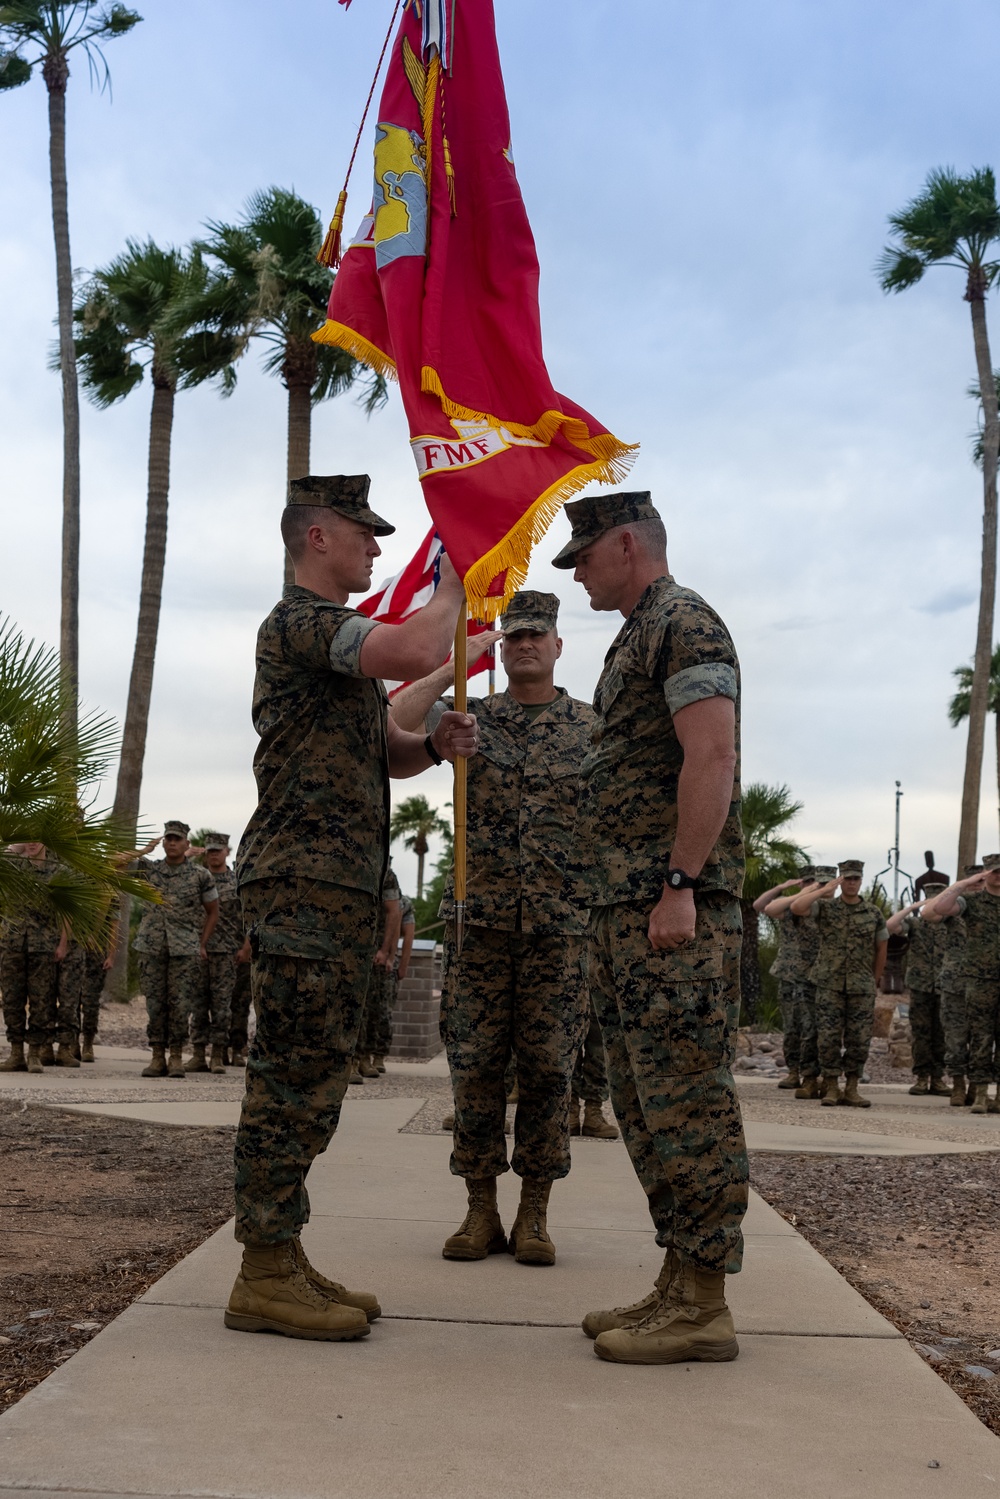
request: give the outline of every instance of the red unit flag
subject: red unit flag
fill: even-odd
[[[532,550],[566,499],[591,482],[619,483],[637,451],[552,387],[543,357],[538,300],[538,261],[514,168],[508,113],[496,40],[492,0],[407,0],[384,86],[375,134],[375,190],[373,206],[344,255],[330,299],[328,322],[314,337],[345,349],[372,367],[399,380],[420,482],[436,530],[465,584],[471,614],[493,620],[524,580]]]

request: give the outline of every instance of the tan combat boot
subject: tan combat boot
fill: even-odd
[[[53,1045],[49,1042],[42,1045],[39,1050],[41,1063],[43,1067],[56,1065],[55,1055]]]
[[[951,1090],[945,1082],[942,1076],[938,1075],[932,1075],[929,1086],[929,1095],[934,1096],[945,1097],[949,1096]]]
[[[163,1077],[167,1075],[166,1049],[162,1046],[153,1045],[152,1050],[152,1060],[141,1073],[141,1077]]]
[[[252,1332],[269,1331],[297,1338],[335,1341],[352,1340],[366,1336],[371,1329],[364,1311],[333,1300],[312,1285],[299,1267],[293,1242],[287,1241],[279,1245],[256,1248],[245,1247],[240,1271],[235,1282],[224,1317],[226,1327]]]
[[[517,1079],[515,1079],[512,1089],[507,1095],[506,1100],[507,1104],[516,1104],[519,1100],[519,1092]]]
[[[19,1041],[11,1041],[10,1046],[10,1054],[0,1065],[0,1071],[6,1072],[27,1071],[28,1067],[24,1050],[24,1043]]]
[[[1000,1113],[1000,1086],[999,1084],[993,1096],[988,1099],[987,1108],[987,1112],[993,1114]]]
[[[455,1113],[452,1111],[444,1116],[442,1123],[442,1129],[449,1132],[453,1132],[455,1127]]]
[[[206,1057],[206,1049],[204,1044],[193,1043],[191,1058],[182,1066],[185,1072],[201,1073],[210,1070]]]
[[[224,1074],[226,1071],[224,1060],[224,1048],[220,1046],[212,1045],[209,1063],[209,1072],[217,1074]]]
[[[823,1080],[823,1090],[820,1102],[824,1106],[830,1106],[840,1103],[841,1097],[839,1086],[839,1078],[835,1076],[825,1076]]]
[[[796,1089],[794,1095],[796,1099],[813,1100],[820,1098],[821,1090],[819,1078],[815,1075],[804,1075],[801,1080],[800,1086]]]
[[[586,1137],[611,1140],[619,1138],[619,1131],[615,1126],[608,1123],[604,1117],[601,1104],[595,1101],[584,1101],[584,1107],[581,1134]]]
[[[312,1266],[307,1257],[300,1240],[296,1238],[291,1241],[294,1249],[296,1265],[311,1285],[329,1299],[345,1306],[356,1308],[364,1313],[368,1322],[373,1322],[381,1316],[381,1307],[376,1296],[371,1293],[348,1290],[340,1283],[329,1280]]]
[[[569,1114],[569,1132],[570,1136],[579,1136],[581,1133],[581,1100],[575,1095],[571,1095]]]
[[[385,1074],[387,1070],[385,1056],[381,1054],[372,1054],[372,1064],[376,1071],[380,1075]]]
[[[546,1213],[552,1182],[526,1178],[522,1182],[521,1193],[517,1216],[510,1232],[508,1250],[519,1264],[553,1265],[556,1257],[555,1246],[547,1232]]]
[[[667,1250],[663,1265],[655,1282],[653,1291],[634,1304],[588,1313],[583,1320],[582,1329],[588,1338],[595,1339],[602,1333],[620,1328],[634,1328],[657,1308],[667,1291],[678,1264],[676,1252],[672,1248]]]
[[[360,1058],[355,1056],[352,1060],[349,1081],[350,1084],[364,1084],[364,1078],[360,1069]]]
[[[616,1329],[601,1333],[595,1341],[595,1351],[602,1359],[624,1363],[663,1364],[697,1361],[723,1362],[735,1359],[739,1351],[731,1314],[725,1300],[725,1271],[710,1272],[699,1269],[689,1260],[681,1260],[664,1297],[659,1304],[644,1320],[633,1327]]]
[[[167,1070],[165,1074],[169,1077],[182,1079],[186,1077],[186,1070],[183,1062],[182,1051],[180,1047],[175,1048],[171,1047],[167,1060]]]
[[[977,1090],[977,1085],[968,1080],[965,1101],[965,1106],[971,1106],[975,1102]]]
[[[975,1091],[975,1100],[971,1107],[971,1114],[986,1114],[988,1102],[988,1084],[977,1084]]]
[[[95,1063],[94,1046],[94,1042],[96,1033],[88,1032],[84,1032],[82,1037],[81,1056],[82,1063]]]
[[[64,1043],[60,1042],[57,1049],[55,1060],[55,1065],[70,1068],[78,1068],[81,1064],[75,1054],[75,1049],[72,1043]]]
[[[908,1091],[910,1095],[919,1096],[924,1096],[928,1094],[930,1090],[930,1078],[928,1074],[917,1074],[914,1082],[911,1086]]]
[[[846,1083],[845,1090],[840,1102],[847,1106],[857,1108],[870,1108],[872,1104],[870,1099],[861,1095],[858,1090],[859,1078],[857,1074],[846,1075]]]
[[[507,1241],[497,1209],[496,1178],[467,1179],[468,1211],[458,1231],[447,1239],[441,1253],[446,1259],[469,1260],[481,1260],[494,1253],[503,1253],[507,1248]]]
[[[358,1069],[364,1079],[377,1079],[379,1075],[378,1069],[373,1064],[369,1055],[366,1054],[361,1057]]]
[[[800,1075],[796,1069],[790,1069],[786,1077],[778,1082],[777,1088],[784,1090],[794,1090],[798,1089],[801,1083]]]
[[[244,1047],[233,1051],[232,1060],[232,1065],[239,1067],[245,1067],[247,1062],[248,1052],[248,1048]]]
[[[27,1056],[26,1070],[30,1073],[42,1073],[43,1067],[41,1056],[41,1048],[35,1045],[29,1044]]]
[[[964,1076],[956,1076],[953,1078],[950,1099],[950,1105],[954,1107],[961,1107],[965,1105],[966,1097],[966,1082]]]

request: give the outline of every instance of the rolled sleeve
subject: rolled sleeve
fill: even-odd
[[[888,941],[889,937],[887,926],[883,923],[877,932],[875,940],[877,944]]]
[[[362,679],[365,675],[360,666],[360,655],[362,646],[367,636],[376,626],[376,622],[360,614],[349,616],[339,627],[331,640],[329,648],[329,658],[332,669],[339,674]]]
[[[668,678],[664,684],[664,693],[669,711],[673,714],[695,702],[715,697],[726,697],[736,701],[738,696],[737,674],[733,666],[720,662],[706,662],[684,668]]]
[[[425,717],[425,726],[428,733],[433,734],[439,724],[444,713],[453,710],[454,704],[453,700],[445,699],[438,699],[430,708]]]

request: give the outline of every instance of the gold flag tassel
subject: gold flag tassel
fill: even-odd
[[[343,187],[339,195],[335,210],[321,248],[316,258],[319,263],[335,270],[340,265],[342,234],[349,182],[375,90],[395,27],[402,0],[396,0],[392,15],[373,78],[356,137]]]
[[[456,756],[454,763],[454,899],[456,955],[461,955],[464,938],[467,878],[467,759]],[[454,695],[455,711],[463,713],[467,712],[467,603],[463,600],[456,629],[454,657],[455,679]]]

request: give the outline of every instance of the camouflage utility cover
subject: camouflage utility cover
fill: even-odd
[[[243,927],[242,914],[238,896],[236,874],[228,868],[213,875],[220,903],[218,921],[206,945],[209,954],[234,954],[242,947],[245,935]]]
[[[967,938],[964,967],[967,979],[975,981],[985,980],[995,984],[1000,973],[1000,897],[983,890],[968,893],[965,897],[966,906],[964,917]]]
[[[7,919],[0,923],[0,942],[4,947],[34,953],[51,954],[59,942],[61,934],[61,924],[43,912],[28,912],[15,919]],[[60,869],[59,862],[49,856],[38,862],[11,855],[14,860],[47,884]]]
[[[146,907],[134,945],[136,953],[177,957],[199,957],[200,936],[205,919],[205,903],[219,898],[215,878],[206,868],[189,861],[175,865],[142,857],[135,862],[134,868],[161,894],[162,904]]]
[[[357,611],[329,601],[298,585],[286,585],[281,599],[259,629],[252,717],[260,739],[254,762],[259,801],[242,839],[235,866],[239,886],[264,878],[307,878],[379,895],[387,865],[389,803],[386,728],[387,700],[382,684],[363,675],[359,662],[362,643],[375,624]]]
[[[556,698],[533,718],[507,691],[469,702],[467,710],[478,718],[480,753],[468,763],[468,851],[467,922],[506,931],[520,930],[524,933],[582,935],[587,926],[586,893],[583,887],[577,820],[581,768],[589,745],[593,718],[592,708],[559,689]],[[454,914],[453,891],[450,880],[440,912],[448,919]],[[451,707],[451,702],[438,704],[438,712]]]
[[[809,976],[817,988],[870,996],[875,994],[873,963],[877,944],[889,938],[882,911],[873,903],[863,898],[854,903],[836,899],[814,902],[811,913],[818,930],[818,954]]]
[[[733,642],[723,621],[697,593],[679,586],[669,574],[655,581],[643,593],[608,652],[595,695],[596,720],[591,749],[584,764],[581,809],[581,839],[595,861],[592,900],[594,906],[661,897],[677,825],[677,784],[684,756],[673,725],[673,713],[697,701],[722,695],[735,701],[737,763],[732,800],[725,826],[699,877],[700,889],[741,893],[744,857],[740,812],[739,753],[739,665]]]

